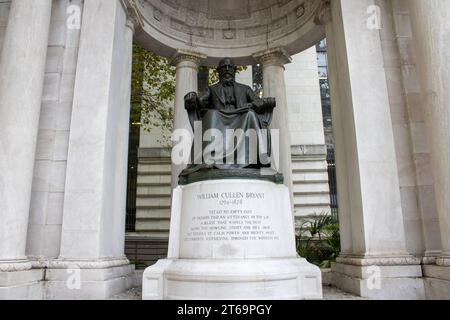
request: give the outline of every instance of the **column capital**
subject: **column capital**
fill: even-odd
[[[321,0],[321,4],[320,6],[316,12],[314,19],[314,24],[322,26],[327,24],[332,21],[331,6],[331,1],[329,0]]]
[[[206,55],[200,53],[179,49],[181,50],[177,50],[175,54],[170,58],[170,64],[175,66],[179,66],[179,64],[185,62],[189,62],[194,63],[198,68],[201,64],[203,60],[204,61],[207,57]]]
[[[126,26],[130,28],[134,34],[136,28],[143,27],[144,23],[143,24],[143,19],[137,7],[135,0],[121,0],[121,4],[122,4],[127,14],[127,17]]]
[[[291,57],[285,49],[283,48],[277,47],[279,48],[274,48],[261,52],[254,54],[253,57],[256,61],[260,63],[264,66],[273,65],[280,66],[284,66],[284,65],[292,62],[292,58]]]

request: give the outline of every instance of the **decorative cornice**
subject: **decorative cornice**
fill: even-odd
[[[331,0],[322,0],[321,3],[320,7],[318,9],[314,18],[314,22],[316,25],[320,25],[320,26],[328,24],[332,20],[331,7]]]
[[[207,56],[203,54],[198,53],[185,50],[177,50],[177,51],[172,57],[170,60],[170,63],[175,66],[177,66],[181,63],[186,62],[190,62],[194,63],[198,68],[204,60],[207,59]]]
[[[336,263],[359,266],[385,266],[408,265],[421,265],[421,259],[410,255],[400,256],[364,256],[360,257],[356,256],[341,256],[336,259]]]
[[[256,61],[260,63],[264,66],[272,65],[283,66],[287,64],[292,62],[292,58],[284,48],[277,47],[279,48],[274,48],[261,52],[254,54],[253,57]]]

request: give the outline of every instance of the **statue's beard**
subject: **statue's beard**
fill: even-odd
[[[221,79],[221,81],[224,85],[229,86],[230,86],[234,85],[235,80],[234,77],[226,78],[225,77]]]

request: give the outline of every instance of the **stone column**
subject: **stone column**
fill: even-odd
[[[176,66],[176,90],[174,108],[175,106],[174,115],[174,130],[183,129],[192,134],[192,130],[187,113],[185,109],[184,100],[185,95],[190,92],[198,92],[198,69],[202,61],[207,57],[197,53],[180,50],[173,56],[171,63]],[[187,165],[179,165],[172,163],[172,190],[178,186],[178,177],[181,172]]]
[[[450,171],[448,167],[450,159],[450,69],[449,65],[450,47],[450,5],[449,1],[431,0],[424,1],[416,0],[408,1],[410,12],[414,44],[422,91],[422,100],[431,159],[431,166],[433,171],[436,203],[439,220],[442,248],[442,252],[436,261],[437,266],[424,266],[424,272],[427,277],[425,284],[429,285],[432,281],[431,299],[447,298],[450,291],[450,252]],[[437,293],[441,291],[441,296]]]
[[[420,259],[407,255],[393,132],[386,77],[383,59],[380,31],[367,28],[367,8],[373,4],[373,0],[337,0],[331,2],[331,9],[324,6],[320,22],[326,24],[326,32],[328,43],[330,78],[336,157],[342,252],[333,268],[333,276],[336,285],[364,297],[379,298],[424,298],[423,282],[420,278],[421,274]],[[373,277],[377,277],[377,283],[372,282]],[[400,286],[405,290],[397,290]]]
[[[130,280],[133,270],[124,254],[128,135],[130,102],[132,43],[133,33],[127,10],[119,0],[84,1],[84,6],[76,75],[68,153],[60,255],[58,259],[50,262],[47,274],[49,280],[47,296],[51,298],[107,298],[112,295],[125,290],[134,283]],[[69,290],[66,285],[67,277],[67,268],[81,268],[81,290]]]
[[[12,271],[30,269],[32,265],[26,260],[25,251],[32,183],[39,120],[49,33],[52,0],[13,0],[11,4],[8,24],[1,54],[0,67],[0,239],[0,271]]]
[[[283,48],[276,48],[264,52],[255,54],[253,58],[262,64],[263,72],[263,91],[264,97],[276,97],[277,107],[275,108],[271,128],[279,130],[278,142],[272,135],[272,157],[275,168],[284,175],[285,184],[291,192],[291,204],[293,199],[292,190],[291,150],[291,142],[288,121],[288,110],[285,79],[285,70],[284,65],[289,63],[293,60]]]
[[[416,51],[423,97],[423,105],[431,155],[432,168],[435,181],[436,202],[439,216],[442,245],[442,255],[437,264],[450,266],[450,171],[448,167],[450,158],[450,112],[449,108],[450,98],[450,69],[448,57],[450,53],[450,26],[448,22],[450,18],[450,5],[447,1],[431,0],[426,1],[413,0],[408,1],[411,15],[414,42]]]

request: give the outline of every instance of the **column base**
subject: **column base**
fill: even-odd
[[[283,299],[281,300],[322,299],[321,274],[319,268],[309,263],[304,259],[286,258],[288,259],[259,259],[237,260],[191,260],[187,259],[161,260],[155,265],[146,269],[143,278],[143,300],[149,300],[266,300]]]
[[[0,272],[0,300],[41,300],[43,297],[43,288],[42,281],[44,278],[44,271],[41,269],[31,269],[27,270],[4,272]]]
[[[94,261],[90,262],[84,261],[78,263],[75,261],[66,261],[62,262],[58,261],[51,262],[46,272],[46,280],[45,299],[52,300],[96,300],[107,299],[138,285],[138,280],[133,265],[119,263],[122,259],[117,260],[106,261]]]
[[[425,290],[421,267],[420,265],[388,265],[384,266],[372,265],[354,265],[339,263],[332,264],[333,284],[344,291],[358,295],[364,298],[385,300],[384,299],[402,300],[404,299],[413,300],[420,300],[425,299]]]
[[[426,298],[432,300],[448,300],[450,297],[450,266],[424,265],[423,267],[423,271],[425,288]]]

